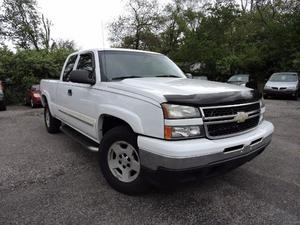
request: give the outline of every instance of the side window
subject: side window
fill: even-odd
[[[72,71],[77,58],[77,55],[74,55],[70,57],[65,67],[63,74],[63,81],[64,81],[68,82],[69,80],[70,72]]]
[[[86,53],[88,54],[84,54],[80,55],[80,58],[77,66],[77,70],[86,70],[90,72],[91,73],[95,72],[94,71],[94,58],[92,53]]]

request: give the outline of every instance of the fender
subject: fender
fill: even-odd
[[[98,135],[101,141],[102,136],[102,132],[101,134],[99,127],[100,129],[102,127],[103,117],[104,115],[108,115],[116,117],[128,123],[135,133],[143,134],[145,132],[144,131],[141,120],[139,116],[133,112],[123,108],[113,105],[103,104],[105,105],[99,105],[98,108],[101,113],[98,118],[97,127],[98,125],[97,130],[99,133]]]
[[[49,108],[52,115],[55,116],[55,111],[56,113],[55,107],[54,105],[56,104],[52,103],[51,98],[49,92],[44,89],[43,90],[41,94],[42,96],[41,101],[44,108],[46,104],[44,98],[46,98],[48,105]]]

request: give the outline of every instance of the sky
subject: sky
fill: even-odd
[[[53,39],[65,39],[74,40],[77,46],[82,49],[110,47],[110,43],[108,40],[108,31],[107,24],[112,21],[120,15],[124,14],[124,7],[126,2],[122,0],[75,0],[37,0],[40,10],[46,17],[52,21],[53,25],[51,30]]]
[[[111,44],[108,39],[109,33],[107,26],[110,23],[119,16],[126,13],[125,7],[127,0],[36,0],[39,12],[43,14],[51,21],[53,25],[51,28],[51,37],[55,40],[61,39],[66,40],[74,40],[77,48],[83,49],[98,48],[108,48]],[[169,2],[172,0],[158,0],[158,2],[164,4]],[[13,50],[13,45],[9,42],[5,43]],[[4,0],[0,0],[0,4],[1,6]]]
[[[74,40],[76,44],[80,49],[99,48],[108,48],[111,44],[108,39],[109,33],[107,25],[119,16],[125,13],[126,0],[37,0],[40,10],[46,17],[52,21],[53,25],[51,30],[53,39],[65,39]],[[165,4],[171,0],[159,0],[159,2]]]

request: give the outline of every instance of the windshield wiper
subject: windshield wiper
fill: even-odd
[[[119,76],[121,77],[117,77],[110,79],[113,80],[120,80],[130,78],[141,78],[141,76]]]
[[[174,75],[163,74],[161,75],[154,76],[157,77],[170,77],[181,78],[181,77]]]

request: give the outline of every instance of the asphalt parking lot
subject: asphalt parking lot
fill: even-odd
[[[46,132],[43,121],[42,109],[32,109],[25,107],[8,107],[8,111],[0,112],[0,224],[6,225],[11,224],[50,224],[176,224],[300,224],[300,101],[282,100],[266,100],[267,113],[266,118],[274,123],[275,131],[271,145],[260,155],[252,161],[227,174],[204,181],[187,184],[171,192],[163,192],[155,190],[146,195],[135,197],[126,196],[115,191],[107,184],[99,170],[96,153],[88,152],[71,139],[62,133],[51,135]]]

